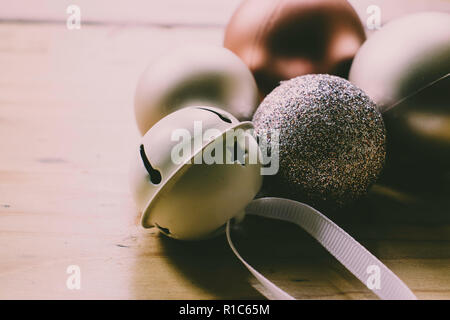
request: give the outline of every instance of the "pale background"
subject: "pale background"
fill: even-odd
[[[176,46],[194,42],[221,45],[225,25],[239,0],[170,0],[160,1],[130,0],[108,1],[81,0],[9,1],[0,2],[0,298],[119,299],[264,298],[253,286],[256,282],[232,254],[223,237],[204,242],[188,243],[168,240],[153,230],[136,228],[136,211],[129,194],[127,175],[129,158],[134,151],[139,137],[133,117],[133,96],[137,79],[149,61]],[[377,185],[358,214],[338,222],[365,245],[405,281],[419,298],[450,299],[450,204],[431,200],[425,204],[415,200],[414,195],[399,194]],[[375,297],[364,286],[302,231],[292,226],[249,218],[236,236],[236,244],[248,261],[275,283],[298,299],[362,299]],[[405,13],[431,9],[450,12],[449,1],[357,1],[353,3],[364,20],[368,4],[379,4],[384,22]],[[82,30],[70,31],[66,28],[66,9],[69,4],[80,5],[82,17]],[[81,290],[68,290],[66,268],[70,265],[80,265],[82,274]]]

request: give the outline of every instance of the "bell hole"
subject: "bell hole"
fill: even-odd
[[[206,108],[205,108],[199,107],[201,108],[197,108],[200,109],[211,112],[215,114],[223,121],[228,123],[232,123],[232,122],[228,117],[213,110]]]
[[[161,173],[157,169],[153,168],[148,159],[145,152],[144,146],[141,143],[140,148],[140,154],[145,168],[149,174],[149,178],[152,183],[156,185],[160,183],[162,179]]]
[[[167,235],[170,235],[171,233],[169,229],[167,228],[162,227],[160,226],[156,223],[155,222],[155,226],[162,232]]]

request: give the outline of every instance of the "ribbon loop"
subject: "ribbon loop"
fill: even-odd
[[[367,271],[371,268],[379,268],[380,272],[380,284],[378,288],[371,289],[379,298],[391,300],[416,300],[417,298],[407,286],[388,268],[365,248],[341,228],[321,213],[313,208],[305,204],[291,200],[278,198],[262,198],[253,201],[247,206],[246,211],[247,214],[260,216],[290,222],[296,224],[302,228],[315,239],[353,274],[361,281],[366,284],[368,277]],[[226,233],[228,242],[232,250],[237,257],[269,292],[276,299],[288,300],[294,298],[279,288],[263,276],[246,262],[240,255],[234,246],[231,240],[230,229],[230,220],[226,228]]]

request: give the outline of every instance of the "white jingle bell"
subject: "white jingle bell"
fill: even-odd
[[[184,108],[168,115],[155,124],[145,135],[140,146],[132,160],[130,176],[131,187],[138,209],[142,213],[141,224],[146,228],[154,226],[168,236],[179,239],[192,240],[212,236],[222,231],[227,221],[234,218],[239,221],[244,215],[244,209],[260,189],[262,183],[261,168],[261,156],[258,145],[251,132],[252,126],[251,122],[240,122],[233,115],[220,109],[200,106]]]
[[[170,113],[183,107],[203,105],[221,108],[229,112],[241,121],[250,120],[258,104],[258,92],[255,80],[249,69],[234,53],[222,47],[199,45],[177,49],[150,65],[141,76],[135,94],[135,114],[138,127],[143,136],[155,123]]]

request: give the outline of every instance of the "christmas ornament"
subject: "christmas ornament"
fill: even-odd
[[[392,21],[374,34],[362,47],[356,56],[350,72],[350,81],[365,91],[373,100],[383,114],[388,134],[388,167],[395,167],[394,171],[408,170],[411,178],[412,167],[419,168],[418,173],[423,172],[427,174],[434,170],[440,172],[444,169],[450,169],[450,106],[449,102],[450,74],[450,15],[446,13],[427,12],[406,16]]]
[[[154,124],[165,116],[178,109],[189,106],[204,105],[221,108],[228,111],[240,120],[250,120],[258,102],[258,95],[255,81],[251,73],[243,62],[235,55],[225,48],[210,46],[190,46],[175,50],[149,66],[141,76],[135,94],[135,115],[139,130],[143,136]]]
[[[165,117],[153,126],[142,139],[141,144],[133,158],[130,173],[131,188],[139,211],[142,215],[141,224],[146,228],[154,226],[168,236],[179,239],[192,240],[211,236],[223,230],[226,222],[233,218],[242,219],[246,205],[252,200],[260,188],[262,181],[258,159],[259,151],[256,141],[249,130],[253,125],[249,122],[240,122],[229,113],[216,108],[206,107],[188,107],[177,111]],[[251,152],[256,152],[253,158]]]
[[[262,97],[272,91],[282,80],[286,80],[302,75],[314,73],[327,73],[347,77],[352,60],[357,51],[365,39],[364,29],[357,14],[349,3],[344,0],[317,0],[313,1],[301,0],[248,0],[242,2],[232,17],[227,27],[224,42],[224,46],[236,53],[249,66],[255,77]]]
[[[256,134],[264,138],[266,132],[272,130],[279,131],[279,156],[280,168],[278,174],[268,181],[269,189],[277,190],[277,194],[296,199],[304,200],[321,207],[331,207],[343,205],[365,194],[370,185],[375,182],[383,167],[385,156],[385,130],[382,118],[375,105],[365,93],[345,79],[328,75],[305,75],[284,82],[265,98],[255,113],[253,120]]]

